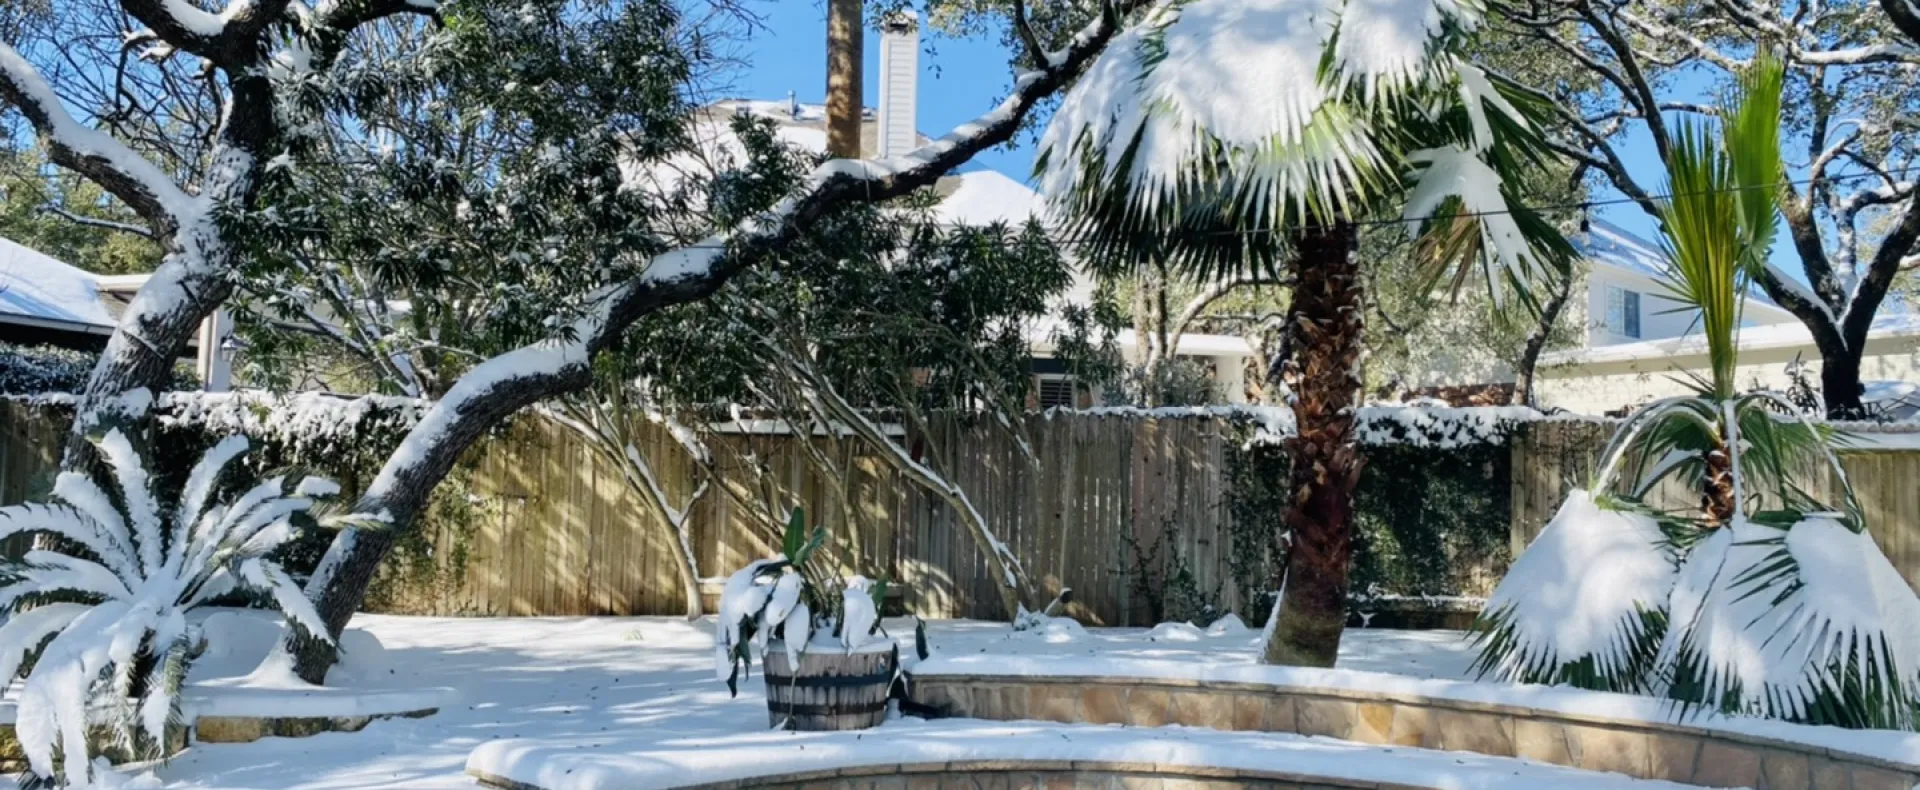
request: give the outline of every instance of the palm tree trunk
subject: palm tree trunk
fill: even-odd
[[[1704,456],[1705,482],[1702,500],[1702,507],[1711,526],[1724,526],[1729,524],[1738,511],[1733,482],[1734,471],[1732,462],[1726,443],[1722,441]]]
[[[1271,664],[1333,667],[1345,621],[1355,491],[1362,467],[1353,428],[1361,384],[1358,368],[1362,347],[1364,316],[1362,282],[1353,253],[1358,231],[1350,222],[1340,221],[1328,226],[1303,229],[1294,237],[1296,281],[1287,333],[1291,353],[1282,375],[1292,388],[1296,431],[1289,444],[1291,503],[1283,523],[1290,542],[1283,578],[1287,580],[1275,631],[1267,646],[1264,661]]]

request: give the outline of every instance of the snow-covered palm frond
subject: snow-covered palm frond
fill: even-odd
[[[1665,632],[1664,611],[1676,577],[1675,559],[1657,522],[1643,513],[1602,508],[1587,491],[1575,490],[1490,596],[1477,629],[1483,649],[1475,668],[1511,682],[1556,683],[1599,690],[1631,692],[1646,690],[1647,668]]]
[[[1533,274],[1541,242],[1564,254],[1555,233],[1500,190],[1544,150],[1530,118],[1492,77],[1453,54],[1481,17],[1478,4],[1461,0],[1197,0],[1163,5],[1111,44],[1063,100],[1040,146],[1035,168],[1043,190],[1094,249],[1089,260],[1133,261],[1145,256],[1163,256],[1202,277],[1273,261],[1276,236],[1286,228],[1357,216],[1381,199],[1398,200],[1418,168],[1474,176],[1443,194],[1468,196],[1476,206],[1459,216],[1487,220],[1481,250],[1514,275]],[[1479,166],[1469,172],[1464,161],[1435,162],[1443,150],[1457,150]],[[1442,178],[1435,178],[1427,191],[1438,194]]]
[[[13,681],[30,657],[37,655],[18,700],[18,731],[32,776],[84,788],[93,780],[88,733],[103,717],[113,723],[121,744],[159,757],[168,723],[177,719],[179,689],[200,633],[186,621],[185,610],[232,590],[262,594],[301,628],[326,638],[325,626],[302,591],[266,554],[293,537],[295,518],[305,518],[319,495],[335,494],[338,486],[315,479],[273,478],[231,502],[216,501],[228,468],[247,448],[243,438],[218,442],[187,475],[178,491],[162,486],[149,471],[132,436],[114,428],[94,440],[105,469],[98,478],[67,472],[56,481],[52,502],[0,507],[0,536],[31,533],[61,537],[60,551],[29,551],[0,586],[0,610],[12,614],[0,631],[0,681]]]
[[[1659,661],[1674,668],[1667,693],[1673,698],[1712,709],[1850,727],[1913,729],[1920,692],[1920,600],[1866,532],[1850,529],[1837,519],[1814,515],[1780,527],[1742,519],[1708,537],[1691,553],[1673,595],[1671,628],[1660,648]]]
[[[1416,168],[1415,183],[1403,206],[1403,218],[1418,226],[1431,217],[1452,213],[1475,218],[1471,224],[1479,233],[1478,253],[1471,257],[1484,261],[1486,281],[1495,284],[1508,280],[1524,284],[1547,272],[1550,266],[1535,249],[1512,208],[1502,176],[1483,160],[1480,153],[1455,145],[1412,152],[1406,159]],[[1441,212],[1448,199],[1458,199],[1459,212]],[[1500,304],[1505,288],[1492,288],[1495,302]]]

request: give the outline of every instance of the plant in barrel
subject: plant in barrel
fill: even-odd
[[[1331,666],[1344,625],[1354,496],[1361,466],[1352,418],[1359,401],[1364,301],[1362,263],[1354,253],[1363,224],[1402,224],[1420,236],[1416,248],[1434,285],[1459,284],[1478,265],[1496,301],[1511,287],[1567,263],[1572,253],[1555,228],[1521,203],[1516,190],[1526,170],[1548,164],[1548,150],[1538,132],[1540,109],[1508,82],[1469,63],[1459,54],[1483,13],[1478,0],[1194,0],[1158,5],[1103,53],[1065,98],[1041,144],[1036,166],[1043,189],[1088,261],[1120,272],[1157,259],[1198,280],[1255,275],[1293,283],[1282,374],[1296,419],[1285,524],[1277,525],[1290,540],[1278,621],[1265,658],[1272,663]]]
[[[779,638],[789,666],[798,666],[800,655],[819,642],[820,633],[837,637],[839,646],[850,652],[880,640],[879,612],[889,588],[885,579],[872,580],[860,575],[834,580],[816,560],[828,536],[823,526],[806,527],[803,508],[794,507],[783,535],[781,554],[750,563],[730,576],[723,589],[716,626],[716,676],[726,680],[731,691],[737,694],[739,677],[750,670],[752,659],[765,657],[773,639]]]
[[[1698,312],[1712,367],[1693,395],[1655,401],[1622,422],[1585,489],[1575,490],[1495,590],[1478,622],[1479,672],[1510,680],[1666,696],[1684,707],[1851,727],[1912,729],[1920,690],[1920,601],[1874,542],[1832,447],[1836,438],[1826,427],[1809,424],[1784,396],[1770,392],[1738,392],[1735,379],[1739,315],[1753,272],[1765,265],[1777,222],[1776,197],[1784,176],[1778,145],[1783,76],[1780,63],[1762,56],[1740,79],[1717,123],[1685,123],[1669,157],[1670,186],[1660,212],[1671,298]],[[1822,495],[1795,484],[1809,472],[1832,475],[1831,493]],[[1663,491],[1689,491],[1670,505]]]
[[[764,662],[770,724],[777,729],[836,730],[873,727],[885,720],[890,698],[905,698],[898,647],[881,625],[880,612],[887,593],[887,582],[856,575],[837,580],[827,575],[821,559],[827,533],[820,526],[807,530],[803,511],[796,506],[785,530],[781,555],[751,563],[730,577],[723,592],[716,629],[716,672],[736,695],[739,681],[757,655]],[[916,621],[916,646],[921,658],[927,658],[924,623]],[[781,647],[775,652],[770,641],[779,637]]]

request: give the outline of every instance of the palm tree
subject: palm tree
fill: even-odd
[[[1843,473],[1837,474],[1837,501],[1822,501],[1795,486],[1790,473],[1823,464],[1840,473],[1830,432],[1802,421],[1797,410],[1777,393],[1739,393],[1734,380],[1740,312],[1752,275],[1765,263],[1778,219],[1776,200],[1784,180],[1778,138],[1783,71],[1779,62],[1762,57],[1741,78],[1716,130],[1702,123],[1683,126],[1669,159],[1670,195],[1660,210],[1672,298],[1698,310],[1712,368],[1693,395],[1656,402],[1631,415],[1618,430],[1587,490],[1577,490],[1496,589],[1478,626],[1483,645],[1478,668],[1507,679],[1663,695],[1689,706],[1851,727],[1913,727],[1920,692],[1920,601],[1875,544]],[[1647,503],[1655,486],[1670,479],[1702,492],[1699,508],[1659,509]]]
[[[1458,53],[1480,17],[1474,0],[1196,0],[1159,6],[1104,52],[1065,99],[1041,145],[1036,167],[1044,190],[1084,246],[1085,260],[1119,263],[1164,259],[1195,279],[1221,280],[1251,271],[1293,283],[1286,343],[1292,350],[1283,373],[1298,427],[1289,447],[1291,505],[1280,528],[1290,537],[1278,626],[1265,657],[1272,663],[1332,666],[1344,625],[1354,492],[1361,467],[1354,436],[1364,311],[1360,262],[1353,254],[1362,223],[1403,220],[1418,234],[1431,279],[1462,276],[1478,261],[1495,296],[1569,260],[1570,251],[1555,229],[1515,200],[1522,173],[1548,156],[1536,129],[1537,111],[1503,80],[1468,64]]]

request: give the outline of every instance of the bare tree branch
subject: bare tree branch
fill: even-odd
[[[149,239],[155,238],[150,228],[137,225],[90,217],[73,213],[61,207],[49,204],[40,208],[41,212],[54,215],[75,224],[129,234]]]

